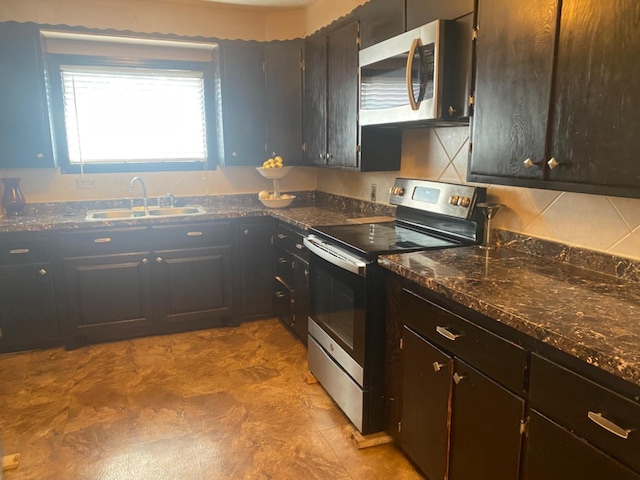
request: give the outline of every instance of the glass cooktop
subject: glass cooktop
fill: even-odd
[[[398,225],[394,221],[384,223],[322,226],[313,228],[309,231],[336,243],[342,247],[356,252],[368,258],[387,253],[394,253],[421,250],[453,247],[461,245],[457,241],[443,238],[414,230]]]

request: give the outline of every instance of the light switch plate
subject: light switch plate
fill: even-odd
[[[370,200],[371,202],[375,202],[377,197],[377,189],[376,184],[371,184],[370,189]]]
[[[95,180],[85,179],[80,178],[75,180],[76,188],[77,189],[91,189],[95,188]]]

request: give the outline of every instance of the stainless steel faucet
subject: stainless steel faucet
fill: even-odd
[[[140,184],[141,184],[143,197],[143,207],[145,211],[148,211],[148,203],[146,187],[144,182],[141,177],[136,176],[134,177],[133,177],[130,183],[130,192],[133,192],[134,185],[137,180]]]

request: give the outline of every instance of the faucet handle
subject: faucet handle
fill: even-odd
[[[158,205],[161,207],[165,200],[168,200],[169,206],[174,208],[175,204],[175,196],[170,193],[165,194],[165,195],[158,197]]]

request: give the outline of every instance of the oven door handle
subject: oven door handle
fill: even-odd
[[[339,252],[328,247],[324,244],[318,241],[312,235],[308,235],[303,241],[306,247],[314,254],[332,264],[340,268],[361,276],[365,277],[367,263],[342,251]]]

